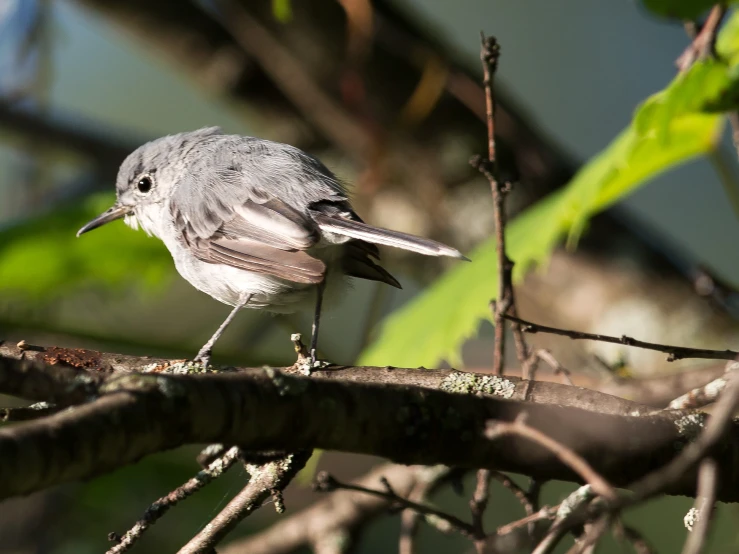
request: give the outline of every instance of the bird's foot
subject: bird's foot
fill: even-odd
[[[298,356],[297,360],[294,366],[304,375],[310,375],[313,370],[327,367],[332,364],[326,361],[319,360],[315,357],[317,352],[313,351],[309,354],[305,345],[302,341],[302,337],[300,333],[291,334],[291,340],[294,344],[295,350]]]
[[[212,352],[210,348],[203,347],[198,353],[192,361],[195,363],[200,363],[203,367],[205,369],[209,368]]]
[[[303,374],[309,376],[315,370],[323,369],[332,365],[330,362],[323,360],[319,360],[312,357],[305,357],[307,358],[300,359],[296,362],[295,367]]]

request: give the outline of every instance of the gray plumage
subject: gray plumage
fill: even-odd
[[[117,180],[117,204],[81,229],[78,235],[123,216],[130,227],[140,226],[149,234],[160,238],[170,250],[178,272],[199,290],[230,306],[241,307],[265,308],[277,312],[294,312],[315,288],[319,292],[314,329],[314,349],[322,292],[327,283],[330,291],[342,283],[344,275],[383,282],[400,288],[398,281],[377,263],[380,254],[375,244],[388,245],[428,255],[464,258],[457,250],[437,242],[365,224],[353,210],[343,184],[320,161],[295,147],[252,137],[224,134],[216,127],[163,137],[139,147],[122,163]],[[209,343],[211,348],[230,318]],[[197,356],[207,362],[210,352],[202,352]]]

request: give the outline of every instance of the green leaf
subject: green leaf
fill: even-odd
[[[283,23],[287,23],[292,20],[292,15],[291,0],[272,0],[272,12],[274,17],[278,22]]]
[[[653,13],[658,15],[685,20],[695,20],[714,5],[716,4],[715,0],[643,0],[644,6]]]
[[[490,239],[482,243],[470,255],[471,263],[463,263],[445,274],[431,287],[389,318],[384,325],[379,339],[364,352],[359,363],[371,365],[392,365],[401,367],[432,366],[443,358],[456,365],[460,362],[459,347],[464,341],[476,334],[481,320],[490,319],[489,302],[494,297],[497,287],[496,257],[494,241]],[[563,194],[557,193],[540,202],[514,221],[508,228],[508,245],[512,260],[516,263],[515,276],[520,278],[530,264],[543,258],[552,248],[558,236],[557,212]]]
[[[109,207],[114,202],[114,195],[103,194],[90,197],[79,205],[58,210],[0,232],[0,292],[21,293],[31,300],[61,296],[84,285],[101,284],[108,288],[136,286],[147,288],[163,283],[174,271],[171,259],[162,243],[140,231],[136,232],[123,226],[123,222],[114,222],[76,239],[75,233],[85,223]]]
[[[618,201],[656,175],[713,149],[723,128],[724,117],[718,112],[737,106],[739,76],[736,63],[739,59],[739,17],[735,12],[720,33],[717,47],[722,59],[697,62],[685,73],[678,76],[662,91],[647,99],[636,111],[631,125],[619,134],[606,149],[589,161],[563,190],[547,198],[510,223],[507,229],[508,255],[516,264],[514,278],[519,279],[532,264],[545,262],[554,246],[567,234],[569,247],[574,247],[585,228],[590,217]],[[368,365],[435,366],[441,359],[459,365],[461,345],[476,333],[482,320],[491,319],[489,302],[497,293],[497,273],[494,241],[490,239],[470,253],[472,264],[461,264],[445,274],[426,291],[386,319],[377,340],[360,356],[359,363]]]
[[[647,179],[668,168],[714,148],[722,118],[717,115],[693,115],[682,119],[670,128],[672,147],[665,148],[657,135],[641,136],[632,128],[627,129],[603,152],[586,165],[563,190],[544,199],[510,223],[507,229],[507,245],[509,256],[515,263],[514,279],[519,280],[532,265],[545,262],[554,247],[569,230],[574,240],[590,216],[614,203]],[[468,255],[473,262],[459,265],[445,274],[427,290],[390,316],[383,325],[378,339],[365,350],[358,363],[364,365],[390,365],[402,367],[433,367],[442,359],[459,366],[461,345],[477,333],[480,323],[491,318],[489,303],[497,294],[497,268],[494,239],[488,239]]]

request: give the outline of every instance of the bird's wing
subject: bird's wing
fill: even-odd
[[[177,185],[170,200],[170,209],[177,231],[196,256],[206,262],[223,264],[300,283],[320,283],[326,270],[324,263],[305,252],[320,240],[320,232],[314,220],[295,206],[309,206],[312,194],[318,199],[341,198],[341,188],[326,187],[325,180],[295,162],[296,149],[280,149],[281,145],[265,147],[263,141],[252,144],[240,137],[234,137],[234,142],[222,141],[209,150],[207,143],[196,158],[200,161],[189,166],[186,176]],[[316,183],[304,183],[312,177],[316,178]]]

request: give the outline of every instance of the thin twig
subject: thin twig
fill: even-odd
[[[217,544],[240,522],[262,506],[264,501],[270,497],[275,498],[275,508],[280,513],[285,510],[281,502],[281,492],[305,465],[312,451],[302,451],[265,464],[244,464],[249,475],[249,482],[228,504],[218,515],[214,518],[192,539],[180,550],[178,554],[196,554],[212,552]]]
[[[388,500],[405,509],[411,509],[426,516],[431,516],[444,522],[463,535],[473,540],[483,537],[478,537],[474,528],[471,524],[463,521],[455,516],[425,505],[414,502],[400,496],[385,486],[385,491],[370,488],[355,484],[340,482],[326,472],[319,472],[314,483],[314,489],[323,492],[331,492],[337,490],[344,490],[360,492]]]
[[[606,515],[599,518],[594,522],[586,526],[586,531],[572,547],[567,552],[567,554],[592,554],[599,540],[605,533],[608,528],[610,521],[609,515]]]
[[[694,348],[654,343],[639,340],[626,336],[619,337],[569,330],[542,325],[530,322],[511,315],[504,315],[506,319],[520,324],[524,332],[533,334],[538,332],[565,336],[575,340],[591,340],[616,344],[657,351],[668,354],[667,361],[673,361],[692,358],[703,359],[734,360],[739,356],[739,352],[731,350],[718,350]]]
[[[160,518],[172,507],[201,489],[220,476],[235,463],[239,456],[240,448],[232,447],[221,457],[212,462],[207,468],[200,471],[191,479],[170,493],[151,504],[141,519],[128,531],[123,535],[115,546],[108,550],[106,554],[119,554],[128,551],[148,528]]]
[[[492,473],[492,477],[502,484],[506,488],[512,492],[522,505],[527,515],[528,516],[532,515],[537,509],[531,498],[530,493],[525,491],[506,475],[500,472],[494,471]]]
[[[490,441],[505,435],[514,434],[524,437],[537,443],[547,449],[582,478],[591,485],[593,491],[609,500],[614,500],[618,497],[612,486],[591,467],[589,463],[571,449],[536,429],[527,425],[522,418],[518,418],[512,423],[508,423],[492,420],[487,425],[486,436]]]
[[[716,500],[716,489],[718,477],[718,469],[715,460],[711,458],[706,458],[701,463],[698,479],[698,492],[695,505],[698,515],[698,522],[690,532],[683,548],[682,554],[698,554],[703,551],[708,534],[710,524],[713,518],[713,507]]]
[[[654,550],[640,532],[632,527],[625,525],[621,519],[617,519],[614,523],[614,531],[617,536],[630,543],[636,554],[655,554]]]
[[[530,353],[529,359],[522,369],[522,374],[525,379],[531,380],[535,380],[535,375],[537,367],[536,363],[540,360],[544,362],[551,367],[555,375],[560,375],[565,383],[572,386],[574,384],[570,376],[570,371],[563,366],[548,349],[537,349]]]
[[[703,431],[696,440],[688,444],[678,456],[661,468],[653,471],[629,486],[634,494],[627,496],[620,496],[616,502],[599,504],[584,516],[554,523],[548,535],[563,536],[569,528],[606,513],[615,514],[631,506],[638,504],[655,496],[680,479],[704,458],[708,452],[716,446],[725,434],[739,403],[739,376],[733,372],[729,377],[729,382]],[[542,554],[549,550],[536,548],[535,554]]]
[[[440,465],[426,468],[422,475],[420,471],[417,482],[408,495],[408,499],[414,502],[420,503],[425,501],[428,496],[443,482],[453,474],[448,466]],[[400,532],[398,554],[414,554],[415,550],[415,537],[418,530],[420,518],[420,514],[413,510],[407,509],[402,511],[401,516],[401,528]]]
[[[533,551],[532,554],[545,554],[551,551],[565,535],[570,527],[569,522],[579,522],[578,517],[584,513],[586,506],[594,499],[591,485],[585,485],[572,492],[558,507],[555,521],[549,529],[546,534]]]
[[[219,0],[216,5],[220,13],[220,22],[233,38],[261,67],[272,80],[274,84],[301,112],[307,120],[313,124],[332,141],[356,160],[364,162],[370,149],[371,139],[365,130],[350,113],[326,93],[302,64],[277,36],[246,10],[240,3],[229,0]]]
[[[726,7],[721,4],[717,4],[712,9],[702,28],[693,39],[691,43],[678,58],[676,62],[679,72],[685,72],[698,60],[705,59],[714,54],[718,28],[726,12]],[[686,32],[690,35],[693,27],[686,27]]]
[[[551,507],[547,506],[542,507],[541,509],[513,522],[505,524],[497,529],[496,533],[499,535],[504,535],[523,525],[531,524],[544,519],[550,519],[555,518],[559,505]]]
[[[510,189],[510,183],[505,183],[500,179],[496,148],[495,123],[495,98],[493,92],[493,82],[500,55],[500,48],[495,38],[481,34],[481,57],[486,104],[486,118],[488,142],[487,161],[477,155],[469,162],[484,175],[490,182],[494,205],[494,218],[496,229],[496,240],[498,283],[498,290],[494,316],[495,332],[495,346],[493,362],[493,370],[495,375],[502,375],[504,370],[505,356],[505,329],[504,314],[509,313],[516,314],[512,277],[513,262],[508,258],[506,250],[505,228],[507,223],[505,209],[505,198]],[[513,330],[519,361],[523,365],[528,358],[525,339],[518,325],[513,324]]]
[[[697,409],[714,402],[718,399],[723,392],[727,384],[727,378],[724,376],[710,382],[703,386],[694,389],[670,402],[666,409]],[[726,364],[726,372],[739,369],[739,363],[733,361]]]
[[[472,518],[472,525],[475,530],[475,534],[479,537],[484,537],[485,535],[483,524],[483,517],[488,503],[490,488],[491,470],[485,469],[479,469],[476,474],[476,485],[475,490],[469,504]],[[482,554],[485,550],[485,546],[484,541],[476,541],[475,546],[478,552]]]
[[[197,462],[201,467],[206,468],[215,460],[220,457],[225,453],[226,449],[224,445],[219,443],[207,445],[196,457]]]
[[[34,420],[43,417],[56,413],[63,409],[62,407],[44,402],[38,402],[29,406],[12,408],[0,408],[0,423]]]

